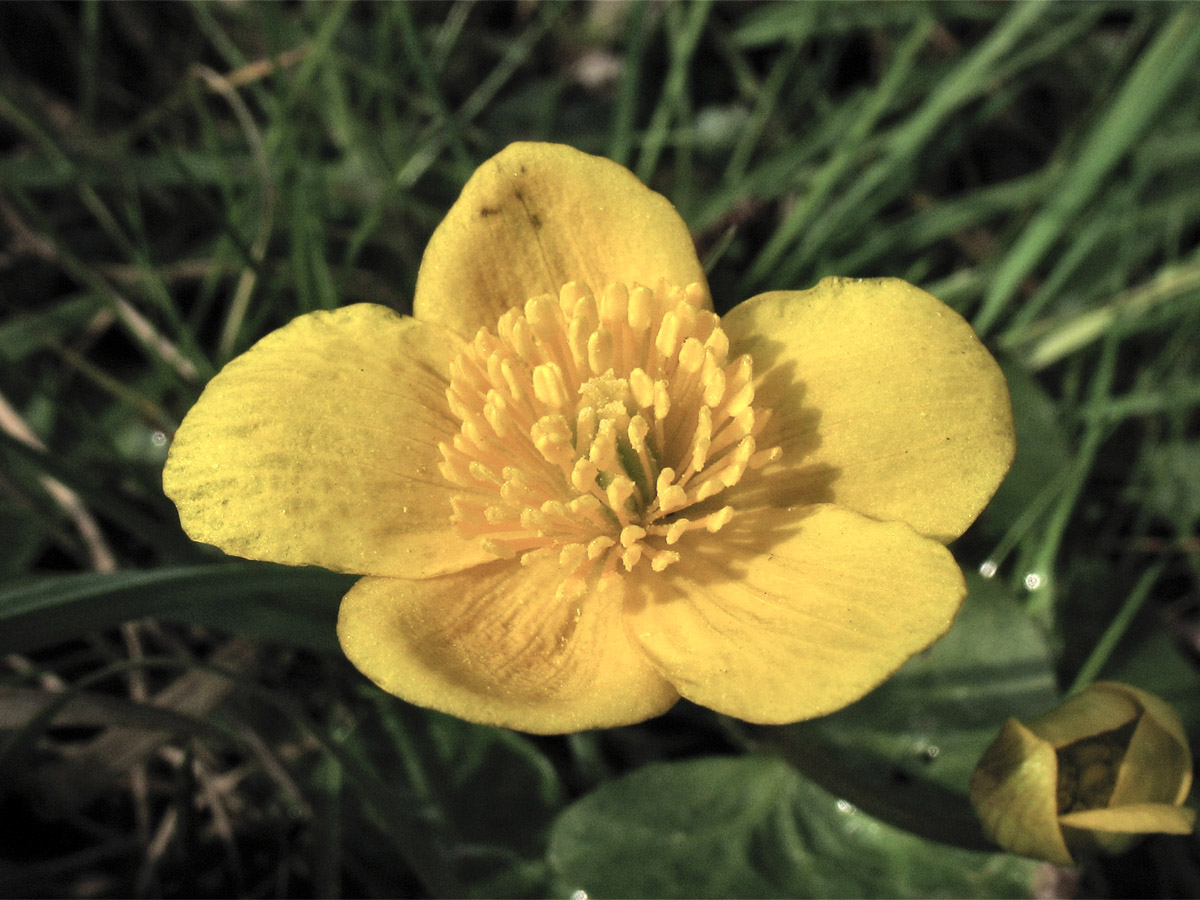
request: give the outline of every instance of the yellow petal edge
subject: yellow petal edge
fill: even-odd
[[[414,298],[414,315],[423,321],[436,322],[470,339],[480,327],[493,328],[503,312],[541,294],[556,296],[565,283],[578,281],[598,297],[610,283],[641,284],[654,290],[662,279],[672,286],[708,285],[687,226],[667,199],[648,188],[623,166],[564,145],[544,143],[513,143],[479,167],[429,241],[420,267]]]
[[[717,537],[701,533],[679,541],[685,563],[656,576],[630,573],[629,628],[653,662],[683,697],[723,713],[758,724],[781,724],[830,713],[860,698],[948,630],[966,592],[962,576],[950,553],[937,542],[920,537],[903,523],[879,523],[838,507],[818,506],[800,509],[741,511]]]
[[[759,294],[721,318],[735,353],[749,353],[754,357],[759,399],[776,414],[760,442],[783,447],[783,460],[757,483],[777,506],[829,502],[881,520],[906,522],[920,533],[946,543],[961,534],[985,506],[1009,468],[1015,451],[1015,433],[1007,384],[996,362],[960,315],[928,293],[897,279],[827,278],[808,291]]]
[[[450,439],[459,426],[446,405],[446,371],[459,342],[453,334],[376,305],[360,304],[303,316],[272,333],[224,367],[207,386],[175,434],[163,475],[164,492],[176,503],[184,529],[194,540],[215,545],[233,555],[292,565],[316,565],[348,573],[421,577],[463,569],[489,558],[475,543],[461,540],[449,523],[451,488],[439,476],[437,441]]]
[[[543,559],[525,567],[507,559],[460,574],[419,581],[379,578],[362,578],[344,599],[339,614],[338,633],[344,652],[363,673],[385,690],[407,700],[475,721],[537,733],[559,733],[630,724],[658,715],[675,703],[679,696],[629,640],[622,625],[619,584],[602,585],[567,604],[554,599],[561,574],[556,561]]]

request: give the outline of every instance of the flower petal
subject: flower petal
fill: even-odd
[[[739,492],[759,492],[763,501],[782,506],[828,501],[881,520],[906,522],[923,535],[946,541],[959,536],[985,506],[1011,463],[1015,442],[1009,392],[999,367],[963,319],[931,295],[900,280],[826,278],[809,291],[767,293],[748,300],[721,318],[734,352],[753,356],[758,387],[757,401],[774,410],[774,417],[759,441],[761,446],[780,445],[784,455],[771,478],[746,479]]]
[[[574,601],[554,599],[563,575],[555,559],[540,559],[525,565],[507,559],[461,573],[427,580],[371,578],[361,579],[344,599],[339,614],[338,633],[344,652],[367,677],[389,692],[417,704],[437,709],[472,721],[539,733],[560,733],[635,723],[662,713],[679,697],[629,640],[621,616],[622,591],[619,579],[596,588]]]
[[[1055,749],[1015,719],[1009,719],[985,753],[971,779],[970,799],[988,836],[1004,849],[1014,853],[1047,860],[1058,865],[1070,866],[1075,864],[1058,823],[1056,804],[1058,770]]]
[[[1090,685],[1089,692],[1106,692],[1131,699],[1144,710],[1123,761],[1112,799],[1114,805],[1140,799],[1162,800],[1179,804],[1184,802],[1190,793],[1193,778],[1190,745],[1178,713],[1170,704],[1157,696],[1124,683],[1101,681]],[[1133,783],[1162,779],[1162,787],[1152,794],[1148,784],[1139,789]],[[1138,775],[1142,769],[1154,772],[1153,776]],[[1139,796],[1134,795],[1137,790],[1145,791]]]
[[[1160,833],[1189,834],[1195,825],[1196,812],[1191,809],[1166,804],[1142,803],[1073,812],[1059,817],[1060,823],[1068,827],[1105,833],[1128,834]]]
[[[543,143],[514,143],[483,164],[468,181],[459,198],[431,238],[420,266],[414,299],[414,316],[424,321],[436,322],[469,338],[481,327],[494,327],[501,314],[533,296],[557,293],[567,281],[584,282],[595,293],[611,282],[640,283],[654,289],[661,279],[678,286],[707,283],[688,229],[672,205],[619,164],[562,145]]]
[[[222,369],[211,381],[176,433],[163,475],[165,491],[177,505],[183,527],[191,537],[239,556],[296,565],[311,564],[345,572],[420,577],[461,569],[489,558],[475,543],[459,539],[450,522],[450,497],[463,492],[441,479],[437,443],[458,431],[445,399],[449,361],[460,341],[454,335],[376,305],[362,304],[304,315],[263,339]]]
[[[1189,794],[1192,777],[1192,759],[1186,739],[1181,740],[1163,725],[1157,717],[1143,714],[1138,721],[1118,770],[1116,782],[1109,802],[1113,808],[1144,803],[1181,804]],[[1171,716],[1178,722],[1178,716],[1171,710]],[[1163,701],[1153,698],[1165,706]]]
[[[1090,688],[1070,697],[1057,706],[1028,723],[1030,730],[1051,744],[1056,750],[1081,740],[1095,737],[1120,728],[1132,722],[1140,716],[1143,710],[1132,696],[1122,691],[1105,690],[1093,684]]]
[[[741,513],[715,537],[692,531],[675,546],[684,561],[659,575],[630,574],[629,629],[682,696],[716,710],[755,723],[778,724],[827,714],[860,698],[948,629],[965,594],[962,576],[949,551],[898,523],[880,523],[830,505],[788,510],[768,509]]]

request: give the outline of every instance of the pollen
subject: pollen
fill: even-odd
[[[481,329],[451,365],[448,402],[462,425],[450,444],[441,444],[441,474],[452,483],[471,490],[454,501],[452,519],[458,531],[498,557],[529,560],[551,554],[563,569],[560,597],[581,593],[592,578],[612,577],[642,564],[659,573],[682,558],[675,546],[690,531],[718,532],[736,512],[714,498],[740,481],[745,473],[780,458],[780,448],[760,448],[756,443],[770,412],[754,405],[753,365],[748,355],[729,360],[729,342],[716,315],[706,309],[707,292],[700,284],[677,287],[609,284],[598,297],[574,281],[563,286],[557,296],[541,295],[503,314],[494,330]]]

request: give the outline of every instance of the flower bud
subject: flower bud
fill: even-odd
[[[1062,865],[1074,865],[1081,856],[1097,851],[1122,852],[1144,833],[1189,834],[1195,823],[1195,810],[1181,808],[1192,782],[1192,757],[1177,713],[1160,698],[1129,686],[1112,682],[1097,682],[1027,725],[1010,718],[978,763],[970,784],[970,798],[988,836],[1008,851]]]

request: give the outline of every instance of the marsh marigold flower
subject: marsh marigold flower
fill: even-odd
[[[1176,711],[1158,697],[1121,683],[1099,681],[1027,725],[1010,718],[983,756],[971,781],[970,796],[987,834],[1006,850],[1064,865],[1074,865],[1080,855],[1095,851],[1120,852],[1142,834],[1158,832],[1185,834],[1194,828],[1195,812],[1182,807],[1192,784],[1192,761],[1186,736]]]
[[[419,271],[412,318],[369,303],[301,316],[228,364],[208,385],[173,441],[163,480],[190,536],[240,556],[363,574],[342,603],[337,632],[348,658],[379,686],[406,699],[472,720],[537,732],[561,732],[637,722],[667,710],[680,696],[747,721],[778,724],[827,713],[855,701],[946,631],[965,593],[961,574],[943,543],[962,533],[991,496],[1014,453],[1010,402],[1000,370],[964,321],[932,296],[899,280],[826,279],[810,291],[763,293],[718,319],[688,229],[670,204],[617,164],[557,144],[513,144],[479,168],[431,239]]]

